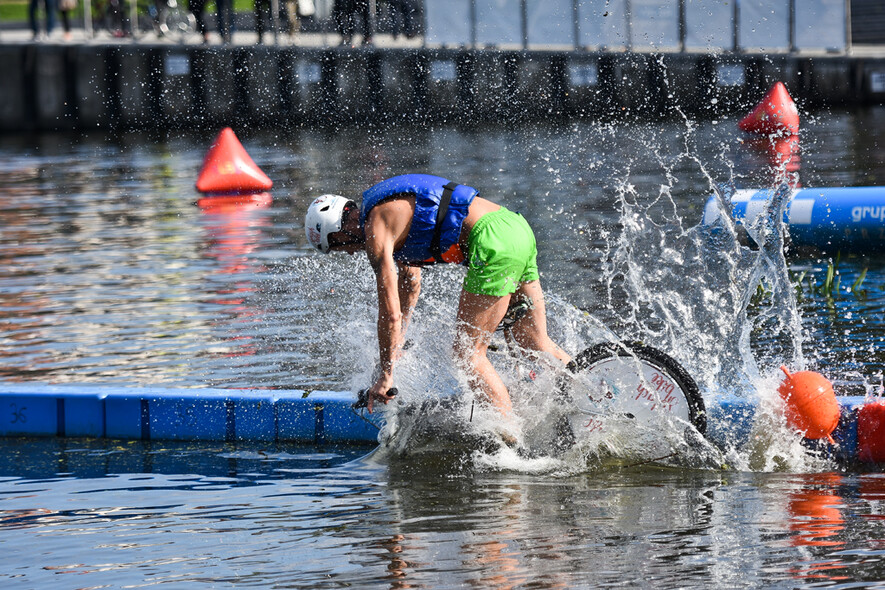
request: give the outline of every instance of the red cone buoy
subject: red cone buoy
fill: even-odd
[[[862,461],[880,463],[885,461],[885,403],[877,401],[866,404],[858,410],[857,419],[857,451],[858,459]]]
[[[798,111],[793,100],[782,82],[777,82],[755,108],[751,112],[738,122],[739,128],[747,132],[763,135],[785,132],[792,135],[798,133],[799,127],[799,120]]]
[[[205,159],[196,184],[197,190],[204,193],[243,193],[265,191],[269,190],[273,183],[254,162],[242,146],[231,128],[225,128],[219,134],[206,155]]]
[[[840,419],[840,408],[831,384],[828,380],[818,373],[807,371],[802,371],[791,374],[783,365],[781,369],[786,377],[777,390],[785,404],[787,421],[790,426],[803,433],[804,437],[810,439],[827,438],[830,442],[835,444],[831,436]]]

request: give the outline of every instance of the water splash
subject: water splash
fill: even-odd
[[[780,363],[800,370],[805,364],[801,323],[784,257],[781,221],[789,192],[787,184],[773,185],[771,203],[753,228],[736,226],[728,214],[737,177],[731,166],[733,143],[723,142],[715,166],[700,159],[697,143],[703,141],[697,125],[686,119],[675,154],[663,149],[673,138],[664,138],[652,127],[600,124],[590,130],[598,141],[618,137],[612,144],[629,146],[606,160],[582,148],[588,142],[576,136],[570,154],[583,159],[584,178],[604,171],[618,211],[618,224],[601,229],[589,248],[597,248],[601,271],[587,269],[602,278],[597,307],[578,310],[547,284],[549,331],[572,354],[599,342],[634,339],[661,349],[677,359],[697,381],[709,406],[725,395],[752,398],[760,407],[758,427],[752,445],[724,448],[724,460],[737,469],[817,469],[817,461],[784,426],[775,398]],[[423,293],[408,336],[415,343],[397,366],[398,401],[388,409],[391,419],[381,437],[388,442],[387,459],[451,456],[467,468],[570,472],[604,468],[613,461],[630,464],[630,442],[614,436],[595,449],[555,458],[521,456],[507,446],[486,444],[495,430],[496,415],[479,405],[453,369],[449,354],[454,333],[452,324],[461,281],[461,269],[446,267],[425,272]],[[320,335],[334,355],[330,362],[346,371],[353,391],[370,384],[377,352],[374,342],[374,285],[367,264],[342,257],[314,288],[321,294],[336,284],[348,297],[335,296],[348,320]],[[551,412],[542,395],[553,387],[548,376],[526,382],[525,373],[532,370],[499,353],[494,360],[513,395],[522,437],[542,438],[545,421]],[[678,206],[674,193],[688,168],[704,177],[722,212],[714,224],[703,226]],[[579,236],[593,228],[585,215],[562,215],[563,203],[548,202],[543,192],[540,200]],[[552,185],[562,185],[565,154],[552,149],[543,153]],[[650,178],[647,161],[639,165],[640,158],[658,163],[658,173]],[[455,401],[439,400],[454,391],[462,395]]]
[[[604,272],[610,306],[617,314],[620,336],[642,340],[675,356],[698,382],[709,406],[726,395],[753,399],[760,409],[749,446],[725,448],[729,461],[734,467],[758,470],[786,469],[791,470],[816,469],[825,463],[802,446],[801,437],[784,427],[783,412],[775,393],[778,382],[777,367],[782,364],[799,368],[805,367],[801,321],[784,254],[783,217],[791,191],[786,167],[762,215],[748,228],[735,225],[730,216],[734,177],[722,188],[693,151],[695,127],[686,120],[683,152],[668,161],[654,148],[648,149],[658,160],[667,182],[645,194],[631,182],[630,162],[626,162],[617,191],[622,231],[612,234]],[[678,177],[672,168],[677,161],[693,161],[707,179],[721,213],[713,225],[693,225],[683,220],[672,196]]]

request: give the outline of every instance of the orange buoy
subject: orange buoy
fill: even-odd
[[[785,404],[787,421],[790,426],[801,432],[805,438],[812,439],[827,438],[831,443],[836,444],[831,435],[839,422],[841,411],[831,383],[819,373],[808,371],[802,371],[791,374],[786,367],[780,366],[786,377],[777,390]]]
[[[265,191],[270,190],[273,184],[269,177],[256,165],[237,138],[232,129],[228,127],[222,130],[207,153],[196,184],[197,190],[204,193],[243,193]]]
[[[881,401],[874,401],[866,404],[858,410],[857,419],[857,454],[859,461],[879,463],[885,462],[885,404]]]
[[[799,117],[797,108],[786,87],[782,82],[777,82],[751,112],[738,122],[738,127],[747,132],[764,135],[786,132],[790,135],[798,134],[799,128]]]

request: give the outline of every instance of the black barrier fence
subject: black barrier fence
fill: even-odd
[[[379,49],[215,46],[75,45],[26,44],[0,46],[0,131],[107,128],[167,128],[240,123],[280,127],[306,125],[315,126],[412,121],[444,121],[455,122],[535,120],[551,117],[625,117],[642,120],[680,112],[710,118],[755,104],[775,81],[783,81],[801,106],[879,104],[885,99],[885,58],[743,54],[716,56],[707,54],[443,49]]]

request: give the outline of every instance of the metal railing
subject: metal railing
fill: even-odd
[[[674,51],[711,50],[738,52],[757,49],[787,51],[810,49],[845,51],[850,45],[850,0],[676,0],[425,0],[426,44],[433,45],[475,47],[497,46],[526,48],[553,45],[578,49],[599,48],[632,50],[640,47]]]
[[[606,49],[622,50],[649,49],[667,51],[706,51],[737,52],[754,50],[791,52],[813,49],[844,53],[851,45],[851,0],[618,0],[420,0],[416,0],[424,45],[466,47]],[[314,29],[327,33],[334,33],[334,0],[314,0]],[[270,31],[276,44],[281,31],[280,0],[271,0],[272,25]],[[92,17],[92,0],[83,0],[85,32],[88,38],[94,38],[96,33]],[[136,37],[139,32],[139,10],[135,0],[128,0],[129,25]],[[379,0],[367,0],[376,25],[381,11],[391,9]]]

